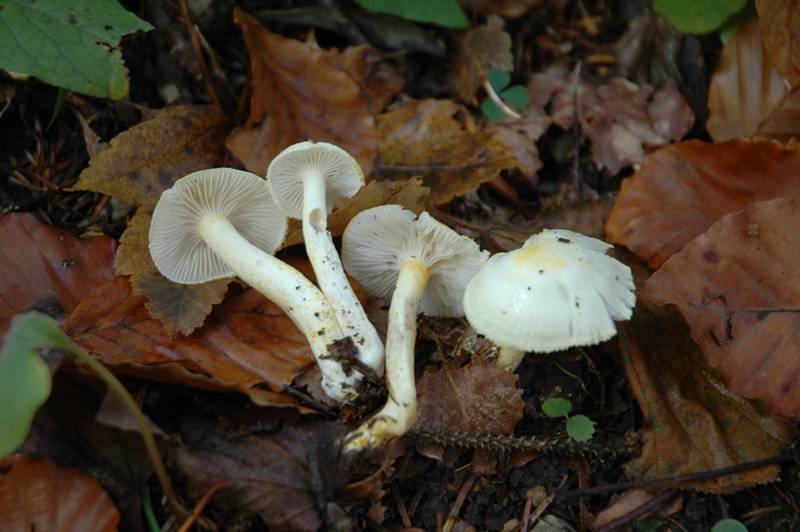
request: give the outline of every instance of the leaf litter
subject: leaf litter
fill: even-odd
[[[41,134],[23,148],[11,141],[9,161],[0,161],[11,186],[40,186],[33,213],[3,216],[4,320],[29,308],[43,309],[64,321],[64,330],[135,389],[171,452],[170,468],[192,503],[214,494],[203,514],[225,528],[233,511],[274,528],[306,530],[382,526],[435,528],[437,521],[500,531],[529,522],[533,488],[541,489],[557,513],[585,526],[611,502],[608,497],[587,498],[581,507],[558,497],[567,482],[571,490],[630,478],[641,483],[784,455],[795,435],[786,417],[797,417],[793,284],[798,175],[794,120],[794,11],[781,2],[757,1],[762,35],[751,21],[725,47],[709,88],[710,120],[694,125],[698,83],[691,71],[708,76],[716,65],[689,62],[717,56],[718,45],[663,29],[630,57],[622,53],[644,15],[620,17],[629,27],[621,39],[614,15],[601,5],[578,3],[574,9],[544,8],[534,16],[527,1],[465,3],[473,28],[447,31],[406,21],[394,27],[448,43],[449,57],[417,45],[413,54],[382,52],[387,16],[337,10],[335,25],[307,33],[308,23],[275,24],[264,12],[215,12],[216,24],[244,40],[221,38],[207,18],[172,25],[195,32],[197,49],[180,51],[182,74],[145,91],[150,74],[131,59],[132,96],[148,119],[122,132],[104,122],[118,104],[93,102],[106,113],[80,114],[74,125],[57,119],[59,133],[70,127],[91,156],[54,171],[30,172],[57,160],[41,156],[52,134]],[[186,288],[169,282],[156,272],[146,246],[150,212],[161,193],[184,174],[210,166],[242,166],[260,175],[281,148],[305,139],[333,141],[357,156],[369,184],[328,218],[335,238],[357,212],[395,202],[417,212],[425,210],[494,251],[513,249],[541,227],[573,228],[607,238],[629,248],[657,270],[646,282],[632,321],[609,344],[526,359],[515,375],[482,359],[492,347],[455,321],[420,317],[416,367],[420,406],[414,447],[402,440],[367,460],[342,460],[342,436],[377,407],[380,397],[339,407],[318,400],[319,386],[306,340],[278,308],[251,289],[226,280]],[[775,484],[780,466],[684,481],[679,487],[724,494],[734,513],[749,507],[752,523],[777,530],[791,519],[791,510],[764,512],[752,492],[779,501],[790,483]],[[492,68],[506,72],[515,83],[527,83],[529,103],[519,118],[489,125],[477,104],[484,78]],[[588,416],[598,427],[590,445],[604,448],[611,461],[564,444],[563,420],[546,420],[538,408],[549,397],[569,397],[575,415]],[[119,241],[105,236],[82,239],[41,221],[65,208],[63,186],[91,194],[69,196],[75,227],[90,234],[102,231],[118,237],[126,203],[136,209]],[[686,509],[705,503],[701,495],[686,491],[661,513],[695,528],[710,528],[720,509],[706,504],[700,518]],[[32,130],[19,118],[30,105],[36,82],[19,83],[0,120],[0,132]],[[296,225],[280,254],[310,276]],[[662,500],[655,495],[629,501],[620,520]],[[365,301],[373,318],[385,321],[386,301]],[[113,447],[95,421],[83,436]],[[197,105],[209,90],[223,94],[218,106]],[[531,440],[556,442],[542,452],[525,451]],[[680,139],[709,132],[716,143]],[[152,497],[161,519],[169,512]],[[17,253],[18,241],[35,243]],[[786,143],[746,139],[766,136]]]

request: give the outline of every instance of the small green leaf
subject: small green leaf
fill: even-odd
[[[744,8],[747,0],[654,0],[653,6],[656,11],[665,17],[679,30],[685,33],[702,34],[718,30],[727,19]]]
[[[37,77],[47,83],[96,97],[122,99],[128,95],[129,83],[119,44],[122,36],[137,30],[150,30],[152,26],[121,7],[116,0],[10,0],[0,0],[0,68]]]
[[[529,102],[529,97],[527,89],[521,85],[513,85],[500,94],[501,99],[512,107],[523,108],[527,106]]]
[[[748,530],[744,524],[739,521],[735,519],[727,518],[729,519],[723,519],[719,521],[712,527],[711,532],[747,532]]]
[[[481,109],[484,115],[489,121],[494,123],[502,120],[504,116],[502,110],[489,98],[487,97],[482,100],[481,105]]]
[[[498,93],[504,89],[509,85],[510,81],[510,74],[502,70],[496,69],[490,69],[487,75],[487,79],[494,90]]]
[[[356,0],[360,6],[370,11],[389,14],[420,22],[430,23],[445,27],[456,28],[465,28],[469,26],[469,20],[457,0]]]
[[[568,415],[572,408],[572,404],[569,400],[557,397],[551,397],[544,400],[541,406],[544,413],[550,417],[560,417]]]
[[[576,415],[568,418],[566,425],[568,435],[575,441],[580,443],[585,442],[592,438],[595,432],[594,422],[584,415]]]
[[[14,317],[4,340],[3,348],[0,352],[0,428],[0,458],[12,453],[24,442],[36,411],[48,399],[51,389],[51,378],[49,369],[35,351],[43,346],[54,345],[51,340],[54,335],[53,327],[62,334],[53,320],[43,315],[34,312]]]

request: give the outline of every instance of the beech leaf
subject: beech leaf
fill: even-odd
[[[311,45],[267,31],[256,18],[237,8],[234,12],[234,18],[241,27],[251,58],[251,74],[253,90],[248,121],[232,133],[227,142],[229,150],[253,173],[264,176],[269,162],[283,149],[294,143],[308,139],[334,143],[352,154],[358,161],[367,175],[371,172],[378,149],[377,131],[369,102],[362,88],[349,74],[337,67],[325,52]]]
[[[769,54],[771,62],[782,76],[787,79],[792,86],[800,85],[800,42],[797,31],[800,26],[800,8],[795,2],[784,0],[755,0],[759,21],[764,37],[764,44]]]
[[[758,202],[738,212],[724,217],[670,258],[648,281],[645,288],[648,297],[661,304],[669,303],[677,305],[689,325],[694,339],[700,346],[709,365],[717,369],[731,390],[745,397],[759,399],[772,411],[785,416],[800,418],[800,272],[800,198],[793,196]]]
[[[800,190],[800,152],[786,148],[774,141],[755,141],[735,140],[714,144],[693,140],[665,147],[647,156],[640,169],[623,183],[616,203],[606,223],[606,231],[610,241],[625,245],[654,267],[658,267],[718,219],[728,213],[741,209],[754,201],[774,198]]]

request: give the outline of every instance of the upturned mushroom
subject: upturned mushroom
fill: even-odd
[[[497,364],[512,370],[516,368],[526,352],[553,352],[576,346],[595,345],[616,335],[615,321],[630,320],[635,302],[634,284],[630,268],[605,253],[613,246],[600,240],[566,230],[546,230],[529,238],[520,249],[492,256],[467,285],[463,300],[465,315],[474,329],[500,346]]]
[[[401,436],[412,426],[417,414],[414,368],[414,354],[417,326],[417,316],[420,311],[429,316],[452,317],[462,315],[462,295],[467,283],[485,261],[488,253],[482,252],[474,241],[458,234],[424,212],[417,218],[414,213],[397,205],[385,205],[363,211],[351,220],[343,235],[342,255],[346,269],[373,296],[391,298],[386,345],[386,366],[388,401],[378,413],[347,437],[346,450],[355,451],[377,446],[391,438]]]
[[[267,180],[277,204],[287,216],[301,220],[306,251],[315,273],[320,288],[330,302],[340,326],[345,333],[352,336],[359,351],[358,359],[382,376],[384,368],[384,348],[380,337],[354,293],[345,274],[342,263],[327,227],[327,216],[340,201],[351,197],[364,185],[364,175],[357,161],[344,150],[330,143],[307,141],[292,145],[284,150],[273,159],[267,171]]]
[[[198,284],[221,278],[237,276],[283,309],[308,340],[322,374],[322,387],[329,396],[340,401],[353,399],[361,376],[354,372],[346,373],[340,361],[330,354],[332,346],[345,338],[329,303],[320,290],[301,273],[272,255],[282,242],[286,232],[286,218],[275,205],[265,181],[255,174],[228,168],[214,168],[195,172],[184,177],[163,193],[153,213],[149,236],[149,249],[156,267],[168,280],[182,284]]]

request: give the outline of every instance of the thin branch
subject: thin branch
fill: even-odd
[[[489,97],[501,110],[505,115],[515,120],[520,120],[521,115],[508,106],[499,96],[491,85],[488,79],[483,82],[483,87]]]

